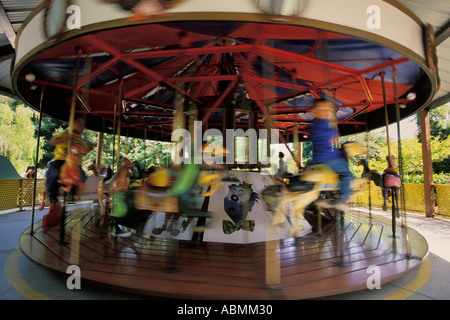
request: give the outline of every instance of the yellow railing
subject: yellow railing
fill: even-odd
[[[450,185],[435,185],[437,205],[438,207],[438,212],[440,215],[449,216],[450,218]]]
[[[424,184],[404,184],[406,211],[424,213],[426,212],[424,195]],[[369,206],[369,194],[372,207],[383,207],[383,201],[382,190],[372,182],[365,189],[365,191],[358,195],[354,196],[352,200],[354,205],[359,206]],[[450,218],[450,185],[434,185],[435,193],[436,213],[440,215],[449,216]],[[389,201],[387,204],[388,208],[392,207]],[[393,197],[388,197],[391,202]]]
[[[32,206],[34,179],[8,179],[6,180],[0,180],[0,211],[14,209],[20,209]],[[404,184],[406,203],[406,211],[425,213],[424,188],[423,184]],[[361,194],[354,196],[352,200],[354,205],[359,206],[369,206],[369,198],[373,207],[383,207],[383,198],[381,189],[372,182],[370,184],[370,194],[368,183],[364,190]],[[436,205],[436,213],[450,217],[450,185],[435,185]],[[38,179],[36,193],[36,205],[40,204],[43,196],[42,192],[44,188],[45,179]],[[390,209],[390,202],[388,206]]]
[[[0,180],[0,211],[5,210],[15,209],[19,208],[21,211],[24,207],[28,207],[32,206],[34,179],[6,179],[4,180]],[[43,197],[42,193],[44,189],[44,179],[38,179],[37,182],[36,195],[36,199],[35,204],[38,205],[41,203]]]

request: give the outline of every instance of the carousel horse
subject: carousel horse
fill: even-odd
[[[358,164],[363,166],[363,171],[361,175],[362,178],[367,178],[375,183],[375,185],[383,189],[382,178],[382,174],[373,169],[369,169],[368,163],[366,159],[359,159]]]
[[[118,170],[109,180],[98,183],[97,191],[101,210],[104,216],[104,221],[109,223],[115,230],[112,234],[117,237],[126,237],[132,234],[122,229],[121,225],[126,225],[133,228],[137,225],[144,223],[148,219],[150,212],[139,212],[139,214],[135,214],[136,212],[134,197],[138,183],[136,184],[137,180],[144,177],[140,168],[136,168],[138,164],[136,161],[132,163],[129,159],[124,157],[120,160]],[[111,197],[105,201],[111,201],[113,205],[111,212],[107,212],[106,207],[103,203],[105,194]]]
[[[97,189],[98,199],[101,210],[102,213],[106,214],[105,210],[105,206],[103,202],[105,194],[113,194],[119,192],[127,191],[129,187],[127,179],[128,174],[128,170],[133,166],[130,160],[126,158],[122,158],[119,163],[118,169],[117,173],[112,176],[112,178],[106,181],[102,181],[98,184]]]
[[[167,230],[172,236],[176,236],[182,231],[174,227],[177,222],[180,218],[184,219],[181,225],[182,230],[185,231],[194,218],[211,218],[211,213],[202,210],[198,200],[201,198],[208,197],[215,193],[221,187],[220,175],[216,174],[211,174],[200,170],[199,166],[194,164],[189,164],[184,166],[173,184],[167,183],[159,184],[155,181],[149,184],[154,187],[147,188],[146,193],[147,208],[166,213],[163,226],[152,229],[152,233],[158,235]],[[166,193],[166,200],[164,203],[164,209],[159,207],[154,196],[155,186],[167,186]],[[205,185],[207,190],[204,193],[201,185]],[[142,192],[136,196],[142,198]],[[149,192],[154,192],[149,198]],[[137,204],[142,206],[142,202]],[[150,201],[153,203],[148,203]]]
[[[297,233],[304,230],[303,224],[299,222],[304,219],[304,215],[306,207],[318,199],[322,191],[329,190],[336,190],[339,182],[338,175],[334,173],[331,169],[321,165],[312,166],[301,174],[299,180],[287,185],[280,182],[274,185],[268,186],[262,193],[262,197],[266,205],[267,210],[273,212],[272,226],[279,226],[287,220],[289,207],[292,202],[293,208],[293,214],[290,220],[292,223],[291,235],[295,237]]]
[[[304,227],[301,221],[304,217],[306,207],[317,200],[324,191],[338,191],[340,182],[337,174],[329,167],[323,164],[319,164],[308,167],[300,174],[298,181],[293,181],[289,184],[285,184],[281,182],[277,182],[277,184],[267,187],[262,193],[262,197],[266,205],[267,210],[273,212],[273,218],[272,225],[277,226],[281,225],[287,220],[289,206],[292,202],[293,208],[293,214],[291,218],[291,234],[294,238],[298,232],[304,231]],[[365,149],[358,144],[354,143],[345,143],[343,148],[347,157],[351,157],[363,153]],[[352,180],[351,188],[356,192],[361,189],[368,179],[365,178]]]
[[[353,157],[362,155],[362,154],[366,153],[366,148],[359,144],[354,142],[346,142],[342,145],[341,149],[344,154],[347,158],[348,159]],[[361,176],[363,177],[357,179],[353,179],[351,182],[351,188],[353,191],[353,195],[362,194],[365,190],[364,188],[369,178],[368,176]]]
[[[146,213],[163,212],[165,216],[163,225],[152,230],[152,234],[158,235],[167,230],[173,236],[177,236],[181,231],[174,227],[175,223],[181,218],[186,218],[181,225],[184,231],[194,218],[211,218],[211,213],[202,211],[198,204],[198,198],[210,196],[219,189],[221,183],[218,174],[209,174],[199,170],[198,165],[185,165],[173,183],[169,168],[160,168],[150,174],[141,187],[122,191],[115,194],[113,199],[114,203],[113,210],[110,216],[115,221],[139,232],[144,232],[145,227],[145,223],[149,217]],[[202,185],[206,185],[208,190],[204,193]]]
[[[383,210],[387,210],[387,202],[389,199],[389,192],[392,192],[394,202],[392,204],[395,208],[397,215],[399,212],[399,193],[401,185],[401,181],[399,171],[395,167],[395,158],[392,154],[390,160],[388,155],[386,158],[389,167],[385,169],[382,175],[383,189]]]

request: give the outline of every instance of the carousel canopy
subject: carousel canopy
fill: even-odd
[[[43,112],[56,118],[67,120],[74,96],[78,115],[86,116],[88,128],[111,133],[119,113],[123,132],[130,135],[165,140],[171,140],[175,110],[181,106],[186,110],[197,109],[210,126],[219,126],[223,121],[223,110],[231,107],[236,110],[235,127],[250,128],[250,116],[244,111],[252,111],[257,114],[255,126],[278,128],[289,139],[298,130],[301,140],[308,140],[308,128],[312,118],[308,112],[315,98],[325,98],[335,103],[340,132],[344,135],[370,130],[385,125],[385,105],[387,106],[389,121],[394,122],[397,105],[403,119],[431,103],[441,84],[433,55],[433,38],[425,25],[403,7],[379,1],[385,19],[392,12],[392,18],[402,13],[411,24],[410,41],[420,40],[420,49],[411,48],[394,29],[382,34],[367,33],[367,22],[363,21],[361,31],[337,21],[317,18],[311,2],[300,10],[295,18],[269,14],[261,1],[246,1],[239,10],[222,3],[223,8],[197,8],[198,0],[160,2],[167,8],[148,17],[139,17],[135,11],[121,3],[94,1],[87,7],[76,1],[67,1],[68,5],[79,5],[82,24],[80,28],[57,30],[53,35],[45,26],[52,12],[52,1],[44,2],[33,14],[21,31],[11,82],[15,93],[32,106],[39,108],[41,94],[44,90]],[[443,44],[448,32],[446,26],[438,34],[438,44]],[[83,18],[86,11],[98,13],[98,17]],[[442,101],[449,97],[445,94],[437,97]],[[351,14],[341,10],[341,15]]]

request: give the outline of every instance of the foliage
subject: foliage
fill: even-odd
[[[0,154],[6,157],[12,162],[19,174],[25,172],[28,166],[35,163],[36,149],[36,141],[29,137],[33,137],[35,129],[31,120],[34,113],[31,109],[24,106],[23,104],[13,103],[12,99],[5,97],[0,102]],[[13,107],[12,109],[10,106],[10,102]]]
[[[434,173],[433,176],[433,183],[436,184],[450,184],[450,174],[448,173]],[[403,183],[423,184],[424,183],[424,179],[423,175],[413,175],[405,174],[403,178]]]
[[[119,148],[120,157],[126,157],[132,161],[137,161],[142,168],[148,168],[151,166],[157,166],[166,167],[170,166],[172,159],[171,160],[172,144],[170,143],[160,142],[148,140],[144,142],[143,139],[120,137],[120,144],[115,136],[108,134],[104,134],[102,150],[102,164],[115,170],[116,168],[118,159],[116,154],[118,146]],[[98,137],[98,133],[86,129],[83,133],[83,138],[91,144],[95,146],[97,145]],[[87,168],[91,165],[96,158],[96,149],[95,149],[83,158],[83,168],[87,173]]]
[[[40,159],[38,163],[38,168],[45,168],[48,162],[52,160],[54,147],[49,142],[55,134],[59,133],[63,131],[67,128],[67,124],[58,120],[51,118],[47,116],[43,115],[41,124],[40,145]],[[34,133],[35,143],[37,139],[39,122],[39,117],[37,113],[33,118],[33,122],[36,129]]]
[[[360,144],[368,149],[368,151],[364,157],[369,159],[369,161],[373,159],[377,161],[384,157],[380,149],[380,146],[386,146],[386,138],[384,132],[385,131],[375,130],[374,131],[341,137],[339,139],[339,144],[341,145],[346,142],[355,142]]]
[[[430,125],[430,135],[441,140],[445,140],[449,137],[450,133],[450,125],[449,127],[450,119],[450,102],[444,105],[433,109],[429,111]],[[420,119],[417,115],[417,122],[420,129]],[[421,140],[420,131],[418,137],[420,142]]]
[[[443,173],[450,173],[450,158],[447,158],[440,161],[433,161],[433,168],[434,172],[438,174]]]
[[[339,139],[341,144],[346,141],[352,141],[357,142],[367,147],[368,145],[369,153],[368,162],[370,168],[382,173],[387,166],[386,157],[389,153],[388,145],[384,136],[384,130],[376,130],[369,133],[366,137],[366,142],[362,139],[366,134],[362,134],[344,137]],[[417,139],[405,139],[401,141],[401,149],[403,165],[403,179],[405,183],[423,183],[424,179],[423,176],[422,143]],[[450,175],[450,137],[443,139],[439,136],[431,138],[431,145],[434,174],[434,183],[448,183]],[[399,158],[398,141],[390,141],[390,154],[395,156],[397,169],[399,169]],[[362,171],[362,167],[358,168],[357,162],[358,158],[350,160],[349,165],[351,170],[355,176],[359,176]]]
[[[4,96],[0,96],[0,154],[8,158],[19,173],[25,172],[28,165],[34,165],[35,161],[39,119],[39,114],[19,101]],[[143,139],[138,139],[121,137],[120,146],[121,156],[126,156],[133,161],[139,161],[142,166],[148,167],[152,165],[158,165],[166,167],[171,164],[171,160],[172,144],[153,141],[147,141],[144,143]],[[43,115],[41,124],[40,145],[38,168],[42,169],[46,168],[48,162],[52,160],[54,148],[50,143],[52,137],[61,132],[68,129],[68,124],[64,122]],[[113,135],[104,134],[104,140],[102,158],[104,164],[113,168],[114,141],[117,145],[117,139],[115,140]],[[96,146],[98,139],[98,133],[86,129],[83,133],[83,137],[88,144]],[[96,157],[96,148],[83,158],[83,169],[89,174],[87,170],[88,166],[93,163]]]
[[[19,173],[24,172],[27,166],[35,163],[37,134],[39,117],[38,113],[27,107],[20,101],[0,95],[0,154],[7,157],[13,164]],[[449,183],[450,173],[450,129],[448,123],[450,116],[447,105],[430,111],[430,118],[432,130],[431,144],[435,183]],[[120,144],[120,156],[126,156],[132,161],[138,161],[142,166],[147,168],[153,165],[165,167],[170,166],[173,147],[173,144],[132,138],[121,137]],[[368,148],[368,153],[361,158],[367,158],[370,168],[382,172],[387,166],[386,157],[388,153],[388,146],[386,142],[385,131],[382,129],[339,138],[340,144],[349,141],[357,142]],[[419,135],[418,139],[404,139],[401,143],[403,159],[404,183],[423,183],[422,148]],[[38,168],[44,169],[48,161],[52,160],[54,147],[50,143],[51,138],[56,134],[67,129],[67,124],[58,120],[44,116],[42,120],[41,129],[39,160]],[[102,159],[104,164],[113,168],[117,162],[115,151],[118,142],[113,135],[105,134],[104,138]],[[82,136],[90,144],[97,145],[98,133],[86,129]],[[349,166],[355,177],[360,176],[363,168],[357,162],[359,158],[349,160]],[[311,162],[311,143],[305,142],[303,146],[303,153],[304,165]],[[96,157],[96,149],[83,158],[83,168],[86,170]],[[288,171],[296,174],[297,168],[294,160],[288,155],[287,159]],[[398,167],[398,141],[390,141],[391,153],[395,156]]]
[[[436,184],[450,184],[450,174],[448,173],[440,173],[436,174],[437,173],[433,174],[433,183]],[[423,183],[423,182],[424,181],[420,182]]]
[[[159,142],[155,141],[132,138],[121,137],[120,141],[119,150],[121,157],[126,157],[132,161],[138,161],[141,166],[147,168],[151,166],[157,166],[166,167],[170,166],[172,159],[171,160],[172,145],[171,143]],[[113,135],[106,134],[104,135],[103,156],[103,163],[108,166],[114,168],[117,163],[117,159],[116,155],[118,142]],[[93,151],[91,157],[96,154]],[[114,142],[116,147],[114,149]],[[113,163],[113,155],[114,157],[114,163]]]

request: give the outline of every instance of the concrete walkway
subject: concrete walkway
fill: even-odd
[[[55,300],[79,300],[92,299],[105,300],[122,299],[133,300],[150,298],[136,295],[117,292],[83,284],[81,290],[69,290],[66,286],[66,280],[35,264],[22,255],[18,248],[20,235],[30,226],[31,218],[31,209],[21,212],[0,212],[0,300],[26,300],[35,299],[42,300],[46,299]],[[326,300],[377,300],[381,299],[398,300],[410,299],[415,300],[450,300],[450,251],[448,247],[450,243],[450,220],[439,218],[427,218],[422,215],[407,213],[407,226],[414,229],[420,233],[427,239],[430,249],[429,256],[419,269],[395,281],[382,285],[380,289],[364,290],[352,293],[322,298]],[[390,213],[377,209],[372,210],[374,216],[390,219]],[[35,210],[35,221],[39,221],[48,209],[44,211]],[[369,211],[363,208],[353,208],[354,212],[363,214]]]
[[[423,215],[414,213],[407,213],[406,218],[406,227],[414,229],[426,238],[429,246],[429,256],[422,265],[420,269],[406,276],[387,284],[382,285],[381,289],[365,290],[353,293],[325,298],[328,299],[343,299],[372,300],[380,299],[397,300],[450,300],[450,252],[449,248],[450,242],[450,219],[436,217],[432,218],[428,218]],[[391,212],[384,211],[380,209],[372,209],[372,214],[376,217],[380,217],[384,219],[391,220]],[[355,213],[359,211],[368,214],[369,210],[366,208],[353,208]],[[397,232],[401,232],[402,228],[397,228]]]

